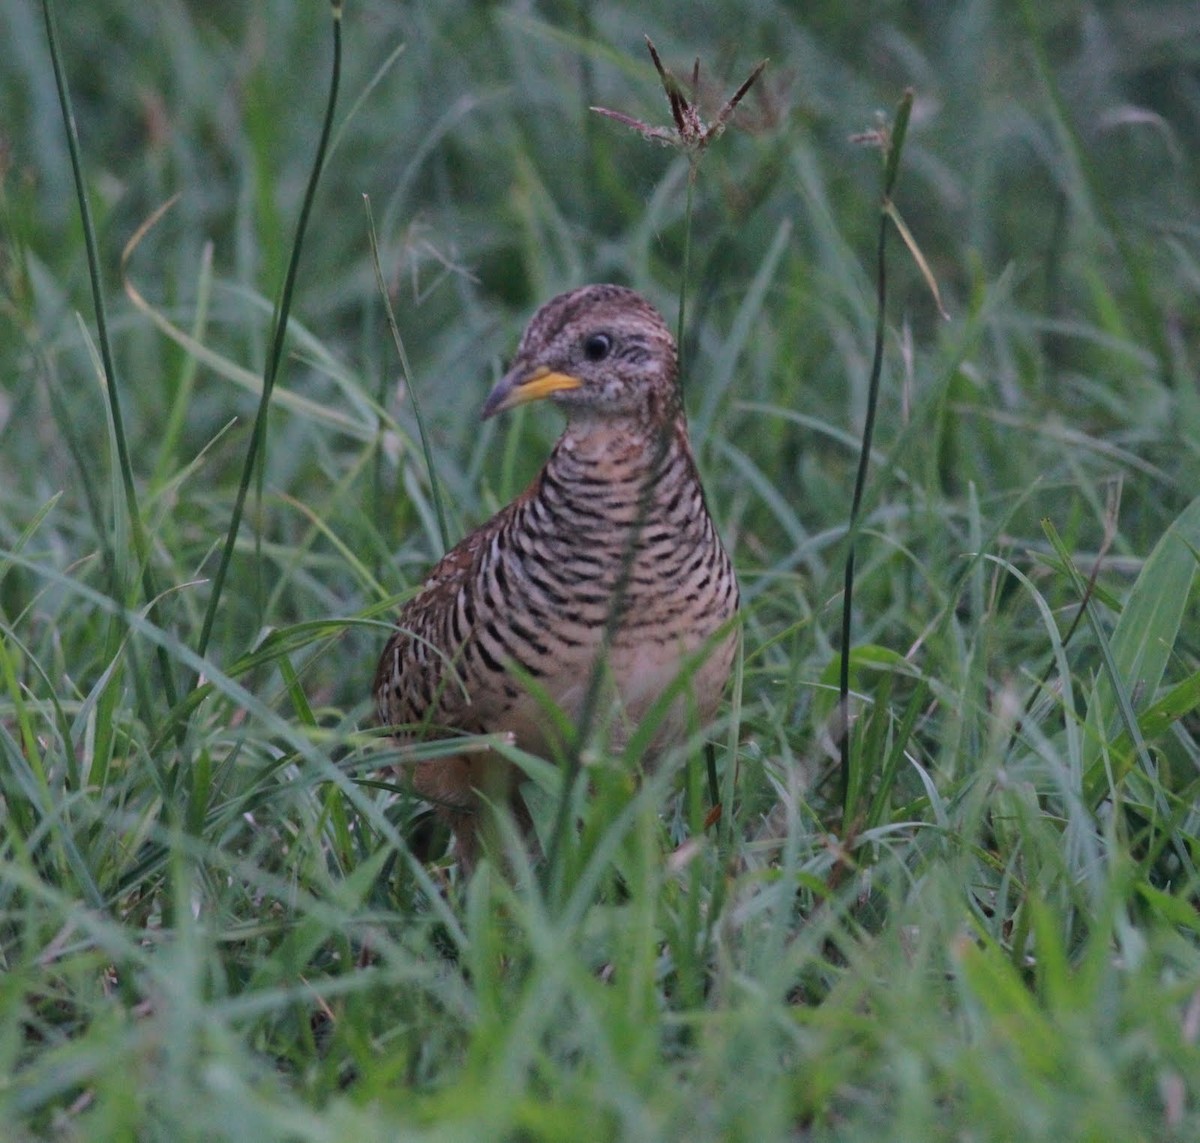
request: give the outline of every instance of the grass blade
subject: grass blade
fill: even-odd
[[[104,384],[131,536],[140,570],[143,595],[154,617],[158,597],[149,560],[148,544],[133,479],[133,470],[121,408],[118,382],[109,333],[105,298],[100,275],[100,259],[88,193],[84,178],[80,145],[69,89],[61,61],[52,0],[43,0],[42,6],[53,72],[65,129],[83,232],[96,321],[98,346],[104,373]],[[168,658],[160,648],[158,656],[162,684],[168,707],[174,707],[176,700],[176,689]],[[118,599],[125,599],[118,569],[114,563],[113,571]]]
[[[328,146],[337,99],[341,68],[341,22],[342,8],[340,0],[332,0],[332,67],[323,123],[294,238],[288,267],[275,318],[270,349],[264,371],[262,391],[225,542],[213,580],[211,591],[197,646],[197,653],[202,659],[206,653],[238,536],[246,501],[261,450],[266,446],[267,416],[283,353],[283,347],[304,238]]]
[[[872,446],[882,369],[886,318],[887,278],[886,244],[890,215],[887,208],[899,169],[900,154],[913,101],[911,88],[903,96],[898,107],[890,139],[882,132],[877,139],[886,148],[881,210],[876,253],[876,318],[873,356],[869,381],[865,418],[849,517],[846,558],[843,581],[839,683],[839,718],[840,782],[844,832],[850,829],[851,804],[850,677],[850,650],[855,568],[855,547]]]
[[[1121,729],[1144,760],[1145,747],[1133,708],[1133,694],[1148,707],[1153,704],[1178,637],[1197,572],[1197,553],[1200,549],[1200,498],[1196,499],[1171,523],[1147,559],[1127,599],[1111,638],[1101,644],[1105,651],[1106,670],[1093,691],[1087,711],[1088,749],[1085,759],[1085,787],[1095,795],[1103,781],[1104,760]],[[1114,783],[1123,776],[1114,772]]]
[[[384,306],[388,323],[401,365],[406,391],[411,402],[423,453],[443,551],[450,547],[449,534],[442,499],[440,483],[434,463],[428,434],[407,353],[389,296],[380,261],[377,235],[369,196],[364,196],[364,206],[367,218],[372,260],[378,290]],[[376,501],[381,503],[382,493],[377,487]],[[376,524],[382,526],[382,514],[378,514]],[[379,393],[379,405],[384,406],[383,394]]]

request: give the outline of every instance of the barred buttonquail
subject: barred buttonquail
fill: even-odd
[[[379,664],[374,689],[379,717],[402,741],[457,733],[509,732],[520,748],[553,759],[563,749],[544,704],[547,695],[571,718],[577,718],[616,604],[605,668],[607,702],[601,713],[617,746],[689,663],[682,693],[655,735],[652,752],[713,716],[730,671],[737,635],[732,623],[739,597],[735,575],[707,509],[688,439],[678,387],[676,345],[661,315],[636,292],[615,285],[590,285],[553,298],[536,313],[521,339],[516,360],[485,401],[483,417],[547,396],[566,413],[567,425],[541,472],[523,494],[447,553],[402,611]],[[454,831],[460,864],[469,869],[478,855],[483,800],[507,804],[524,827],[529,824],[512,765],[494,752],[466,753],[414,765],[413,787],[435,805]]]

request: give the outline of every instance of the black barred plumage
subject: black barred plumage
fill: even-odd
[[[515,363],[484,404],[484,417],[529,400],[549,397],[567,413],[568,425],[530,489],[446,554],[404,610],[379,664],[374,687],[379,716],[402,739],[453,732],[510,732],[519,746],[552,759],[561,748],[542,704],[525,683],[530,679],[571,717],[577,717],[623,585],[606,664],[612,685],[605,713],[610,739],[617,746],[689,663],[686,690],[654,736],[653,751],[713,716],[727,680],[737,637],[731,620],[739,606],[736,577],[706,507],[679,400],[674,342],[660,315],[635,292],[616,286],[589,286],[555,298],[535,314],[521,341]],[[455,830],[460,860],[469,867],[477,854],[480,798],[510,802],[520,822],[528,822],[509,764],[494,754],[466,754],[415,766],[413,785],[439,808]]]

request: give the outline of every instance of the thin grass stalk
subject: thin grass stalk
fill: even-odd
[[[658,439],[646,482],[640,490],[636,514],[616,582],[599,650],[580,709],[574,742],[568,756],[557,814],[546,864],[548,883],[556,900],[561,898],[562,884],[560,858],[569,828],[574,787],[582,766],[581,754],[597,714],[607,661],[631,581],[636,551],[649,511],[651,497],[660,468],[665,462],[673,431],[673,418],[669,418]],[[626,115],[601,108],[592,109],[637,131],[646,138],[664,142],[687,153],[689,168],[685,214],[684,246],[676,335],[677,364],[676,397],[679,412],[683,410],[684,327],[690,259],[694,188],[701,159],[710,143],[719,136],[742,98],[765,68],[766,60],[760,62],[725,105],[712,125],[704,126],[695,103],[687,98],[675,77],[666,69],[649,37],[645,41],[671,108],[674,121],[674,131],[653,128]],[[714,797],[719,793],[714,752],[707,752],[708,786]],[[699,58],[693,70],[693,99],[699,88]],[[689,768],[689,787],[694,783],[694,772]]]
[[[1144,772],[1148,775],[1154,774],[1154,766],[1135,711],[1129,688],[1113,656],[1111,641],[1097,618],[1092,602],[1092,590],[1088,582],[1078,570],[1070,553],[1052,522],[1046,517],[1042,522],[1043,530],[1060,560],[1080,601],[1080,611],[1088,620],[1093,636],[1100,651],[1105,671],[1112,687],[1120,717]],[[1107,733],[1107,728],[1101,727],[1101,733]]]
[[[378,372],[375,396],[376,407],[379,411],[376,421],[376,428],[371,450],[371,467],[372,517],[377,537],[386,537],[389,530],[388,500],[385,495],[384,478],[384,448],[386,432],[384,412],[387,408],[388,392],[387,371],[382,360]],[[373,570],[376,578],[381,580],[387,557],[383,547],[377,547]]]
[[[189,352],[185,357],[165,427],[162,432],[158,458],[151,475],[151,489],[159,489],[168,483],[175,455],[183,433],[199,367],[199,360]],[[196,307],[189,333],[193,341],[203,341],[208,321],[212,292],[214,247],[211,239],[203,246],[196,289]]]
[[[699,168],[699,152],[691,152],[689,156],[689,170],[686,190],[682,263],[679,291],[676,335],[679,397],[682,408],[685,350],[685,333],[687,290],[690,276],[694,190]],[[710,802],[713,807],[720,805],[720,786],[717,773],[715,746],[708,742],[705,747],[705,766]],[[689,763],[689,783],[694,780]]]
[[[1070,645],[1076,632],[1085,618],[1089,603],[1097,588],[1100,571],[1115,538],[1115,518],[1112,527],[1107,530],[1088,577],[1077,610],[1062,638],[1064,648]],[[1030,715],[1039,697],[1044,694],[1054,672],[1055,665],[1052,659],[1047,664],[1035,686],[1030,689],[1018,719],[1014,722],[1009,743],[1016,743],[1025,721]]]
[[[83,170],[81,152],[71,96],[62,64],[52,0],[43,0],[42,5],[50,57],[66,134],[84,240],[97,329],[97,339],[104,374],[105,386],[126,508],[149,619],[158,623],[158,596],[149,559],[148,543],[134,484],[132,463],[122,415],[116,371],[108,328],[106,303],[101,278],[98,245]],[[175,706],[177,695],[170,660],[161,646],[157,654],[167,708]],[[124,602],[126,590],[111,546],[102,540],[102,550],[108,560],[116,598]]]
[[[341,65],[341,0],[331,0],[331,11],[333,27],[332,66],[328,95],[320,137],[300,213],[284,283],[275,315],[270,351],[265,364],[262,391],[225,542],[216,572],[197,647],[197,653],[202,659],[206,653],[238,536],[247,497],[261,451],[265,448],[269,407],[281,360],[303,241],[328,146],[339,88]]]
[[[39,371],[43,374],[53,414],[78,474],[80,487],[96,536],[105,570],[110,575],[110,589],[116,599],[122,595],[117,572],[118,564],[111,540],[110,531],[98,493],[99,481],[90,468],[83,443],[77,433],[62,393],[54,382],[51,364],[41,347],[34,347],[35,360]]]
[[[578,59],[583,132],[582,141],[588,183],[593,186],[601,186],[602,180],[598,155],[597,122],[589,112],[595,101],[595,77],[592,58],[588,52],[581,52]],[[589,224],[581,237],[588,261],[595,257],[596,237],[604,231],[603,202],[601,195],[588,195]],[[595,37],[591,0],[579,0],[575,14],[575,25],[581,42],[591,42]]]
[[[872,446],[882,369],[886,317],[887,277],[886,242],[891,220],[890,199],[899,168],[899,161],[913,100],[913,92],[909,88],[901,99],[891,132],[881,135],[885,155],[881,213],[876,253],[876,314],[873,358],[869,381],[866,411],[847,532],[847,553],[844,574],[839,667],[839,708],[840,796],[843,812],[843,831],[850,830],[852,809],[850,804],[852,753],[850,737],[850,709],[849,702],[852,617],[856,544]]]
[[[369,196],[364,195],[364,206],[366,213],[373,268],[388,323],[400,362],[408,397],[411,403],[426,466],[443,552],[450,548],[449,535],[438,476],[435,468],[431,446],[406,350],[388,293],[381,266],[377,234]],[[379,398],[380,409],[385,408],[385,384],[381,379]]]
[[[691,259],[693,207],[694,189],[698,171],[698,164],[695,155],[690,155],[685,205],[682,265],[679,288],[676,335],[678,366],[679,370],[677,381],[682,395],[684,371],[684,360],[686,301]]]

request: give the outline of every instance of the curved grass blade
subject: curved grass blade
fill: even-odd
[[[96,321],[98,346],[104,374],[105,388],[132,541],[140,570],[143,596],[151,608],[152,618],[158,597],[149,560],[148,544],[134,485],[132,463],[122,415],[116,371],[108,329],[107,310],[101,279],[98,245],[83,173],[81,152],[70,93],[60,57],[52,0],[43,0],[42,6],[52,67],[65,129],[83,232]],[[158,656],[164,694],[169,708],[176,703],[176,689],[168,658],[160,648]],[[112,572],[118,596],[123,599],[124,591],[118,568],[114,562]]]
[[[1090,804],[1094,805],[1109,791],[1104,762],[1118,763],[1111,780],[1118,783],[1136,758],[1148,765],[1141,723],[1155,708],[1156,695],[1177,639],[1197,572],[1197,554],[1200,550],[1200,497],[1195,498],[1168,527],[1146,561],[1126,601],[1111,637],[1104,640],[1100,631],[1096,635],[1104,654],[1105,670],[1090,699],[1086,722],[1089,732],[1084,781]],[[1141,720],[1136,716],[1132,696],[1136,692],[1147,704]],[[1125,749],[1115,749],[1123,740]]]
[[[239,531],[246,501],[261,451],[265,447],[268,415],[272,395],[283,353],[283,347],[304,237],[329,141],[340,81],[341,63],[341,22],[342,6],[340,0],[332,0],[333,55],[329,89],[321,132],[313,165],[305,192],[287,271],[276,314],[270,350],[265,366],[261,396],[227,535],[213,583],[197,646],[197,653],[202,659],[206,653]]]

